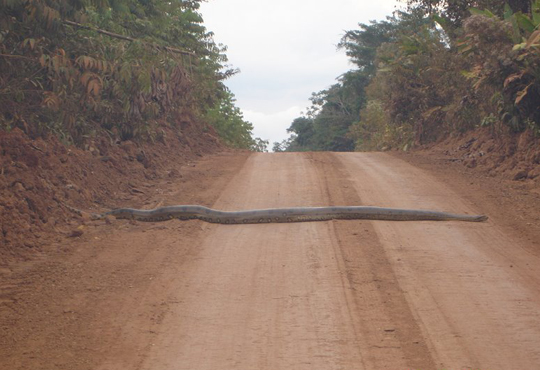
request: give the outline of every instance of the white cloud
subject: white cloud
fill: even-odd
[[[200,7],[207,30],[215,32],[215,40],[228,46],[227,54],[232,65],[241,69],[241,73],[231,78],[226,83],[237,98],[237,105],[243,112],[246,119],[254,124],[254,135],[271,141],[281,141],[289,135],[285,131],[293,121],[309,104],[311,93],[327,88],[335,82],[335,78],[351,68],[343,51],[337,51],[336,46],[345,31],[359,28],[357,23],[367,23],[371,20],[380,20],[391,14],[397,4],[397,0],[271,0],[211,0]]]
[[[303,108],[294,106],[283,111],[279,111],[271,113],[265,113],[248,110],[243,110],[244,118],[248,121],[253,123],[257,121],[257,125],[254,125],[253,135],[264,139],[270,141],[270,149],[274,142],[280,142],[289,136],[286,131],[294,119],[299,116]]]

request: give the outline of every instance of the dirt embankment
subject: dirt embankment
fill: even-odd
[[[443,141],[426,147],[417,152],[428,156],[443,158],[448,162],[462,163],[468,168],[474,169],[479,173],[505,181],[519,182],[525,188],[540,195],[540,138],[535,136],[533,132],[529,130],[517,135],[497,135],[488,128],[480,128],[461,136],[449,138]]]
[[[16,129],[8,133],[0,131],[0,265],[7,265],[16,261],[32,259],[47,253],[47,249],[50,244],[65,237],[79,237],[83,232],[82,219],[66,208],[64,204],[97,212],[112,207],[129,204],[137,199],[144,199],[154,180],[165,179],[176,181],[182,178],[181,168],[197,157],[223,149],[213,132],[203,132],[197,125],[186,124],[180,135],[172,130],[165,130],[160,140],[152,144],[129,141],[119,142],[103,137],[90,142],[85,150],[63,145],[57,138],[31,140],[21,131]]]
[[[433,145],[411,152],[395,152],[394,155],[434,174],[446,183],[451,184],[462,194],[469,194],[468,198],[472,203],[481,204],[492,219],[498,219],[507,230],[520,235],[536,243],[540,243],[540,138],[534,136],[532,132],[528,131],[518,135],[501,137],[493,134],[488,128],[482,128],[458,137],[451,138]]]

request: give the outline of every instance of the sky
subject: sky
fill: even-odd
[[[353,68],[343,50],[337,50],[337,45],[346,31],[358,29],[358,23],[368,23],[372,20],[383,20],[403,4],[395,0],[207,0],[200,9],[207,30],[214,32],[214,41],[228,46],[227,55],[231,67],[240,69],[240,73],[224,81],[237,99],[237,105],[242,111],[245,119],[254,125],[253,136],[268,140],[271,148],[273,143],[286,139],[289,135],[286,131],[294,119],[300,116],[310,105],[311,94],[325,89],[335,83],[338,76]]]

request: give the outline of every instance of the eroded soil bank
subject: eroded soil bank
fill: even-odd
[[[114,142],[105,137],[90,142],[85,150],[63,145],[54,137],[32,140],[18,129],[8,133],[0,131],[0,267],[22,260],[32,260],[48,254],[48,246],[54,242],[58,243],[66,236],[79,237],[84,231],[80,228],[82,220],[67,209],[64,204],[92,211],[97,211],[132,202],[139,206],[154,193],[152,189],[157,180],[183,181],[182,168],[204,155],[224,150],[212,132],[203,132],[194,125],[185,124],[182,136],[171,130],[164,129],[159,141],[154,143]]]

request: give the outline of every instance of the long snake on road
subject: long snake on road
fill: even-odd
[[[358,206],[303,207],[283,208],[277,208],[237,211],[221,211],[197,205],[178,205],[161,207],[149,210],[145,210],[126,208],[119,208],[99,214],[91,214],[93,219],[102,219],[108,216],[113,216],[118,219],[129,219],[150,222],[166,221],[173,219],[188,220],[197,219],[211,223],[226,224],[282,223],[294,222],[324,221],[337,219],[356,220],[418,221],[460,221],[479,222],[487,220],[488,216],[480,215],[462,215],[436,211]],[[81,211],[68,206],[72,210],[81,213]]]

